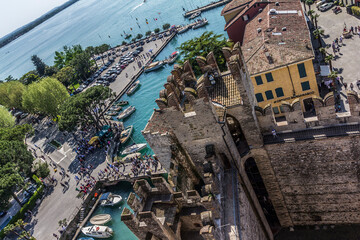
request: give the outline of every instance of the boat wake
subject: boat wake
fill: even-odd
[[[144,4],[144,2],[142,2],[142,3],[134,7],[130,12],[131,13]]]

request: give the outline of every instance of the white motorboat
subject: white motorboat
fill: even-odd
[[[185,32],[190,28],[186,26],[179,28],[178,33],[180,34]]]
[[[201,11],[198,11],[194,13],[189,17],[189,19],[193,19],[201,15]]]
[[[90,223],[94,225],[103,225],[111,221],[112,219],[110,214],[99,214],[95,216],[90,219]]]
[[[123,112],[118,115],[117,119],[119,120],[124,119],[128,117],[136,110],[134,106],[130,106],[123,111]]]
[[[144,67],[144,71],[147,72],[153,71],[162,67],[164,63],[161,61],[156,61],[158,62],[154,62]]]
[[[176,51],[172,53],[169,58],[167,62],[169,65],[174,63],[179,56],[179,52],[177,51]]]
[[[112,236],[113,234],[113,230],[110,228],[106,226],[94,225],[95,226],[83,227],[82,230],[81,230],[83,234],[90,237],[101,238],[108,238]]]
[[[198,20],[196,25],[193,26],[192,29],[196,29],[206,25],[207,23],[208,25],[208,21],[205,17],[204,19]]]
[[[138,152],[147,147],[147,144],[142,143],[140,144],[134,144],[126,148],[122,151],[122,155],[127,155],[129,154]]]
[[[140,82],[139,80],[137,81],[131,86],[127,92],[127,95],[131,95],[132,94],[140,87]]]
[[[131,125],[121,132],[120,139],[121,144],[123,144],[127,142],[131,135],[133,131],[133,125]]]
[[[101,195],[100,200],[101,201],[100,205],[103,206],[113,206],[120,203],[122,201],[122,197],[119,195],[113,194],[109,192]]]

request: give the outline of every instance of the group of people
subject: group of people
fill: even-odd
[[[141,174],[143,170],[143,174],[146,175],[146,171],[149,170],[151,170],[151,167],[154,167],[156,172],[159,164],[158,159],[157,160],[156,156],[151,156],[146,154],[143,156],[138,156],[131,158],[132,163],[132,167],[131,170],[135,177]]]

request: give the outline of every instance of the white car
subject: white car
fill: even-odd
[[[333,3],[326,3],[322,5],[319,7],[319,9],[321,12],[325,11],[329,9],[333,6]]]

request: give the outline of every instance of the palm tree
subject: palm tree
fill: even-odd
[[[317,30],[318,26],[317,28],[317,22],[320,15],[318,14],[314,14],[316,15],[313,15],[315,27]]]
[[[338,76],[336,71],[331,71],[331,73],[327,76],[332,79],[333,83],[333,91],[337,90],[336,89],[335,85],[336,87],[336,82],[335,81]]]
[[[302,4],[303,2],[304,12],[306,12],[306,5],[305,1],[307,0],[301,0]]]
[[[20,219],[14,224],[8,224],[4,229],[5,234],[12,232],[17,235],[20,239],[32,240],[36,240],[30,233],[30,232],[25,229],[25,225],[28,223],[26,223],[21,219]],[[21,228],[22,232],[20,233],[19,234],[16,230],[17,227]]]
[[[324,34],[324,30],[318,28],[313,31],[313,36],[314,34],[315,39],[318,39],[319,45],[320,48],[322,45],[321,40],[321,36],[325,35]]]
[[[308,5],[309,9],[310,11],[311,9],[311,5],[313,4],[313,0],[305,0],[306,5]]]
[[[329,63],[330,71],[332,71],[332,61],[334,58],[332,54],[329,54],[329,55],[325,57],[325,61],[328,65]]]
[[[325,59],[326,55],[326,48],[322,47],[319,49],[319,50],[322,55],[322,59]]]

